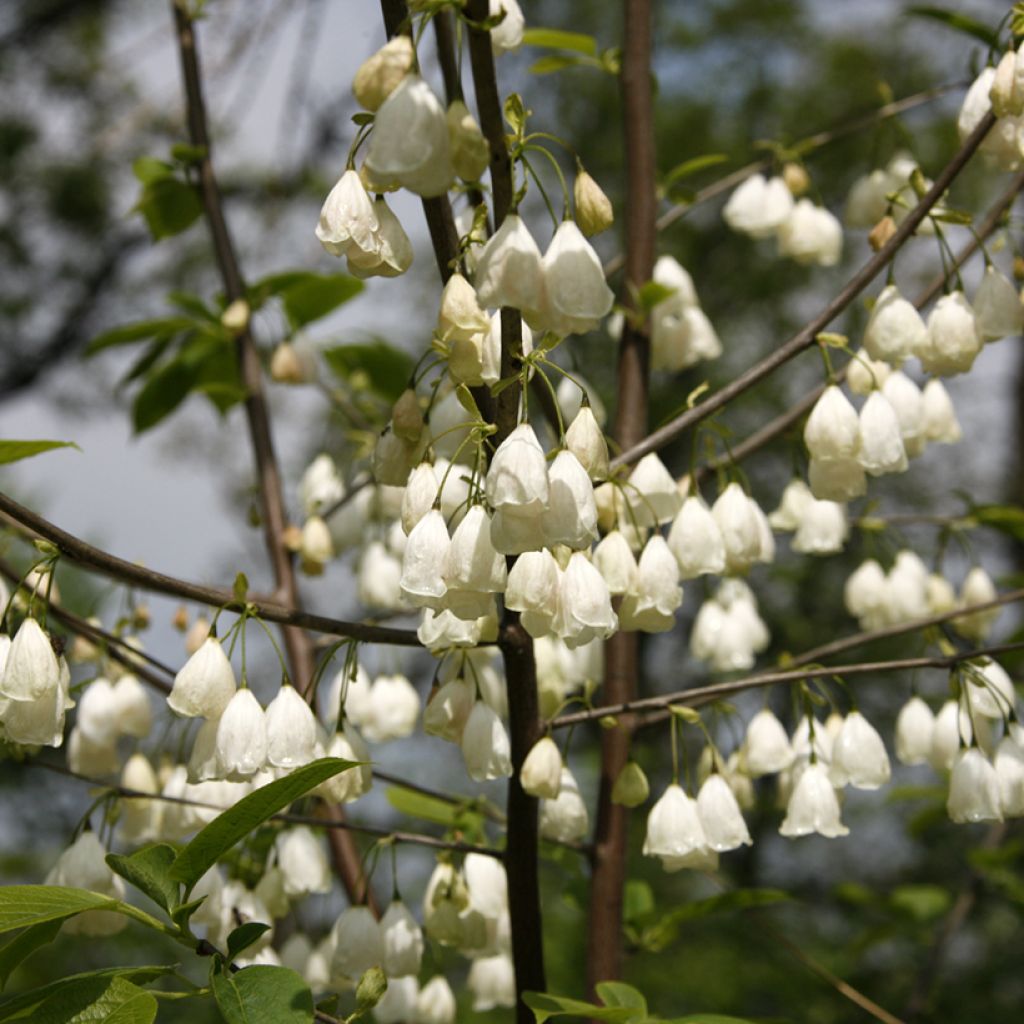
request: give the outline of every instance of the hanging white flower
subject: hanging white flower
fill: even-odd
[[[284,683],[265,711],[267,742],[267,760],[269,764],[282,769],[292,769],[309,763],[316,758],[317,722],[309,705],[290,684]]]
[[[888,782],[891,774],[890,762],[882,740],[876,729],[855,709],[846,716],[833,743],[830,778],[834,786],[850,785],[861,789],[874,790]]]
[[[971,823],[983,821],[1002,821],[1000,782],[993,765],[977,746],[959,750],[952,766],[946,812],[955,823]]]
[[[897,717],[895,728],[895,744],[897,760],[906,765],[917,765],[927,763],[931,749],[936,717],[928,705],[918,696],[914,695],[902,707]]]
[[[550,736],[545,736],[536,742],[527,755],[520,770],[520,782],[525,792],[534,797],[549,799],[555,799],[558,795],[560,788],[562,764],[561,754],[556,744]]]
[[[398,86],[413,67],[415,60],[415,51],[410,36],[399,33],[359,66],[353,82],[353,92],[357,102],[368,111],[376,111],[387,98]]]
[[[235,694],[237,685],[232,667],[218,639],[214,637],[208,637],[177,674],[170,694],[167,699],[169,707],[180,715],[192,717],[219,718]]]
[[[705,502],[699,495],[692,495],[685,499],[673,520],[668,534],[667,543],[678,564],[681,578],[685,580],[708,574],[720,574],[725,571],[726,559],[725,543],[717,521]]]
[[[897,368],[910,356],[920,351],[927,343],[927,328],[915,306],[904,298],[895,285],[887,285],[879,295],[872,310],[865,332],[863,346],[869,357]]]
[[[370,910],[364,906],[351,906],[342,912],[332,928],[334,951],[331,964],[331,973],[357,981],[368,968],[382,965],[384,960],[384,943],[380,925]]]
[[[553,799],[545,799],[540,803],[539,826],[541,835],[547,839],[564,842],[573,842],[581,840],[587,835],[589,828],[589,817],[586,806],[580,794],[578,783],[570,770],[563,764],[558,795]]]
[[[424,947],[423,933],[415,919],[402,901],[397,899],[392,901],[380,921],[380,928],[383,944],[383,961],[381,965],[388,977],[390,986],[391,980],[419,973]]]
[[[835,266],[839,261],[842,249],[842,228],[837,218],[829,211],[805,198],[797,201],[789,215],[777,230],[778,246],[780,255],[787,256],[802,264],[812,263],[825,267]]]
[[[858,458],[866,472],[874,476],[906,471],[908,464],[899,418],[894,408],[882,391],[872,391],[859,414],[860,436],[861,443]]]
[[[744,770],[753,777],[779,772],[788,767],[793,759],[793,752],[787,735],[781,723],[770,709],[764,708],[753,717],[748,725],[742,749],[741,760]]]
[[[931,378],[922,390],[922,425],[924,438],[928,441],[951,444],[959,442],[962,437],[962,432],[950,395],[939,378]]]
[[[347,169],[334,186],[324,202],[316,229],[316,237],[327,252],[338,257],[372,258],[378,251],[377,233],[380,227],[377,211],[358,174],[354,169]]]
[[[562,337],[576,333],[585,333],[596,328],[612,307],[614,296],[606,282],[600,260],[593,248],[573,220],[564,220],[559,226],[542,259],[542,263],[547,301],[544,311],[543,323],[538,325]]]
[[[517,213],[508,214],[478,255],[474,283],[478,293],[480,305],[487,308],[512,307],[520,310],[532,326],[539,321],[540,313],[546,306],[545,279],[540,251],[528,229]]]
[[[964,295],[959,290],[941,297],[929,315],[927,322],[928,333],[927,342],[917,353],[926,372],[946,376],[968,372],[980,351],[983,343],[978,331],[974,312]]]
[[[699,814],[697,802],[687,795],[677,783],[671,783],[648,814],[646,834],[642,849],[643,855],[660,858],[666,871],[674,871],[689,867],[694,868],[705,868],[715,863],[715,853],[709,845]]]
[[[493,457],[486,478],[485,487],[488,503],[496,510],[511,508],[521,515],[539,516],[548,505],[550,493],[548,473],[544,452],[532,427],[527,423],[522,423],[500,444]]]
[[[735,796],[726,779],[717,772],[708,776],[700,788],[696,800],[698,813],[708,846],[717,852],[723,852],[735,849],[742,845],[751,845],[752,841]]]
[[[799,775],[788,804],[786,816],[780,828],[780,834],[791,838],[817,833],[830,838],[847,835],[850,830],[841,823],[839,803],[825,767],[820,763],[809,763]]]
[[[462,734],[461,747],[467,771],[473,781],[480,781],[509,776],[512,772],[508,734],[495,711],[483,701],[477,701],[468,717]]]
[[[563,544],[573,549],[588,548],[597,537],[597,509],[594,497],[594,490],[587,471],[573,453],[567,449],[563,449],[555,457],[548,470],[549,492],[549,507],[542,513],[540,525],[547,546]]]
[[[760,174],[754,174],[736,188],[723,209],[723,217],[730,228],[754,238],[766,238],[775,233],[792,213],[794,203],[792,194],[782,178],[777,176],[767,180]]]
[[[974,295],[973,307],[977,333],[983,343],[1019,334],[1024,326],[1024,310],[1017,289],[994,265],[988,265],[985,270],[981,281]]]
[[[218,724],[215,745],[217,763],[221,777],[234,781],[244,780],[263,768],[267,758],[267,732],[265,712],[251,691],[245,687],[236,692],[220,717]]]

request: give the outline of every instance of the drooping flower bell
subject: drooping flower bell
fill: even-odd
[[[927,329],[917,309],[903,297],[895,285],[888,285],[881,292],[872,310],[864,336],[864,349],[870,357],[897,368],[908,358],[920,351],[927,341]]]
[[[722,574],[726,565],[726,551],[722,533],[714,516],[702,498],[697,495],[690,495],[683,503],[672,522],[667,541],[680,569],[680,577],[685,580],[708,574]]]
[[[725,778],[717,773],[713,773],[703,782],[696,799],[698,813],[708,846],[717,852],[723,852],[735,849],[742,845],[751,845],[752,841],[735,796]]]
[[[766,180],[763,175],[754,174],[736,188],[723,209],[723,217],[730,228],[754,238],[768,238],[777,231],[793,210],[794,203],[792,194],[781,177],[776,177]]]
[[[560,751],[550,736],[545,736],[536,742],[527,755],[520,770],[520,782],[525,792],[534,797],[549,799],[555,799],[558,795],[561,783],[562,759]]]
[[[566,449],[558,453],[548,469],[549,491],[549,506],[542,514],[540,524],[546,544],[550,546],[563,544],[573,549],[588,548],[597,537],[597,510],[594,497],[594,490],[587,471],[571,451]]]
[[[266,709],[267,759],[269,764],[282,769],[292,769],[310,763],[316,757],[317,722],[309,705],[290,684],[285,683]]]
[[[611,202],[592,176],[581,167],[575,179],[573,189],[576,220],[584,234],[589,237],[598,234],[611,227],[614,217]]]
[[[375,53],[365,60],[356,73],[353,83],[353,92],[357,101],[368,111],[376,111],[401,82],[412,68],[415,61],[415,53],[411,38],[404,34],[398,34]]]
[[[953,763],[947,805],[949,816],[955,823],[966,823],[1002,820],[1000,784],[995,768],[982,751],[975,747],[959,750]]]
[[[488,308],[511,307],[519,309],[533,327],[546,304],[545,279],[540,251],[524,222],[516,213],[508,214],[478,255],[474,282],[481,306]]]
[[[579,461],[591,479],[606,479],[609,473],[609,459],[607,443],[589,402],[584,402],[566,430],[565,439],[567,448]]]
[[[485,488],[488,503],[497,511],[508,509],[519,515],[539,516],[548,505],[550,494],[547,466],[543,450],[532,427],[527,423],[522,423],[500,444],[493,457],[486,477]]]
[[[686,794],[677,783],[671,783],[648,814],[646,834],[642,851],[645,856],[659,857],[666,871],[676,871],[685,868],[705,868],[714,866],[716,861],[714,850],[710,847],[699,815],[697,802]]]
[[[800,773],[789,800],[786,816],[779,830],[782,835],[792,838],[817,833],[830,838],[848,835],[849,829],[841,823],[839,803],[825,767],[818,761],[806,765]]]
[[[967,372],[980,352],[983,342],[978,332],[974,312],[964,295],[958,290],[940,298],[929,315],[927,322],[928,333],[927,342],[917,353],[926,372],[946,376]]]
[[[855,709],[846,716],[833,743],[830,778],[834,786],[850,785],[860,789],[873,790],[888,782],[891,774],[890,762],[882,740],[876,729]]]
[[[328,194],[321,210],[316,230],[316,236],[326,251],[335,256],[367,260],[377,256],[379,246],[377,235],[380,225],[376,209],[357,172],[348,168]]]
[[[467,771],[474,782],[509,776],[512,772],[508,734],[495,711],[483,701],[477,701],[468,717],[462,735],[461,746]]]
[[[804,428],[804,440],[812,459],[824,462],[851,459],[858,457],[860,446],[860,432],[857,412],[838,386],[830,385],[824,391],[813,408]]]
[[[382,966],[389,979],[419,974],[424,947],[424,942],[422,930],[402,900],[393,900],[382,917],[380,923],[384,952]]]
[[[232,667],[218,639],[214,637],[208,637],[177,674],[168,701],[170,708],[178,714],[189,717],[219,718],[235,694],[237,685]]]
[[[992,264],[985,268],[982,280],[974,296],[973,306],[977,333],[983,343],[1019,334],[1024,326],[1024,308],[1017,290],[1011,282]]]
[[[780,255],[787,256],[802,264],[815,264],[830,268],[838,263],[842,249],[842,229],[838,220],[830,211],[804,198],[798,200],[785,220],[778,228],[778,246]]]
[[[246,687],[236,692],[220,717],[217,728],[215,749],[218,768],[222,778],[234,781],[242,781],[249,778],[264,767],[267,755],[267,737],[266,716],[264,710],[250,690]]]
[[[614,296],[606,282],[600,259],[574,221],[565,219],[559,226],[542,259],[542,266],[547,300],[542,323],[530,325],[545,328],[562,337],[576,333],[585,333],[596,328],[612,307]]]
[[[906,471],[908,464],[898,415],[882,391],[871,391],[859,415],[860,435],[861,443],[858,458],[865,471],[873,476]]]
[[[915,765],[927,763],[932,744],[932,740],[935,723],[935,717],[929,706],[917,695],[911,697],[901,709],[897,717],[895,729],[895,743],[897,760],[906,765]]]
[[[557,798],[543,800],[540,805],[539,826],[541,835],[547,839],[564,842],[575,842],[585,837],[589,829],[589,817],[586,806],[580,793],[577,781],[568,767],[563,765]]]

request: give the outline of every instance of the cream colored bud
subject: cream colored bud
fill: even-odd
[[[576,220],[583,233],[588,237],[596,235],[608,229],[613,224],[614,216],[611,202],[592,176],[581,168],[574,181],[574,199]]]
[[[302,529],[296,525],[292,524],[283,529],[281,540],[284,547],[288,550],[294,553],[299,551],[302,545]]]
[[[187,654],[192,655],[199,649],[210,634],[210,622],[203,616],[199,616],[191,625],[185,635],[184,642],[185,649]]]
[[[784,165],[782,172],[782,178],[792,194],[798,197],[806,193],[810,186],[810,178],[804,167],[799,164],[790,162]]]
[[[322,573],[324,564],[333,558],[334,554],[333,544],[329,529],[323,519],[318,516],[311,516],[304,525],[301,532],[300,558],[303,571],[311,575],[318,575]]]
[[[415,60],[415,52],[411,39],[405,35],[397,35],[359,66],[353,82],[353,92],[357,100],[366,110],[376,111],[412,68]]]
[[[187,606],[181,604],[176,610],[172,619],[172,626],[180,632],[184,633],[188,628],[189,623]]]
[[[393,408],[392,421],[394,432],[400,438],[411,443],[419,442],[424,426],[424,422],[419,402],[415,392],[412,388],[406,388]]]
[[[233,334],[237,335],[242,333],[248,328],[251,314],[249,303],[244,299],[240,298],[234,300],[226,307],[221,316],[221,324]]]
[[[896,232],[896,224],[892,216],[886,215],[873,227],[869,233],[868,238],[869,243],[874,252],[878,252],[886,245]]]
[[[458,176],[466,181],[478,181],[489,166],[490,152],[489,146],[477,122],[463,101],[455,100],[449,107],[446,114],[452,163]]]
[[[365,190],[369,193],[378,194],[396,192],[402,187],[398,182],[391,180],[385,180],[374,176],[372,171],[367,167],[365,161],[360,167],[358,171],[358,176]]]
[[[132,620],[132,624],[135,630],[144,630],[151,624],[151,613],[149,607],[144,604],[139,604],[133,609]]]
[[[632,808],[636,807],[645,802],[649,795],[649,783],[641,767],[634,761],[630,761],[623,768],[614,782],[611,797],[613,803]]]
[[[306,382],[306,373],[301,359],[290,342],[286,341],[281,343],[275,348],[270,360],[270,376],[275,382],[290,384],[301,384]]]

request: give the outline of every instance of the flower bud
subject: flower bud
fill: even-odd
[[[389,977],[398,978],[419,973],[424,946],[423,932],[407,908],[400,900],[395,900],[389,906],[380,923],[384,949],[383,967]]]
[[[559,791],[556,798],[543,800],[540,807],[539,825],[541,834],[544,838],[564,842],[575,842],[586,836],[589,829],[589,818],[586,806],[581,797],[577,781],[568,768],[563,766],[561,774]]]
[[[567,447],[577,459],[592,479],[606,479],[609,473],[609,459],[607,443],[589,402],[582,403],[579,410],[566,431],[565,438]]]
[[[868,241],[871,248],[874,252],[880,252],[896,233],[897,227],[896,223],[892,216],[886,214],[872,227],[868,235]]]
[[[234,335],[239,335],[247,329],[250,320],[251,310],[248,302],[242,298],[238,298],[229,303],[222,313],[220,319],[221,325]]]
[[[512,775],[508,735],[497,714],[484,701],[477,701],[467,719],[461,741],[461,747],[468,774],[476,782]]]
[[[782,169],[782,179],[793,196],[801,196],[807,192],[811,184],[810,176],[802,165],[792,162],[787,162]]]
[[[460,273],[453,273],[443,289],[438,320],[437,332],[443,341],[471,340],[478,334],[489,331],[491,324],[490,317],[481,308],[475,291],[470,283]]]
[[[479,180],[487,169],[490,161],[490,148],[478,124],[462,100],[456,100],[451,103],[446,114],[452,162],[456,174],[466,182],[474,182]]]
[[[356,997],[358,1008],[364,1010],[376,1007],[384,995],[388,987],[388,977],[380,967],[375,966],[366,970],[362,975],[356,987]]]
[[[415,53],[410,36],[401,34],[394,37],[360,66],[353,81],[353,92],[358,103],[368,111],[376,111],[398,86],[413,67],[415,60]]]
[[[574,199],[576,220],[584,235],[589,237],[599,234],[612,226],[614,219],[613,209],[609,199],[591,175],[581,168],[574,181]]]
[[[538,798],[553,799],[557,797],[560,787],[562,760],[561,754],[552,738],[546,735],[536,742],[527,755],[520,770],[520,782],[524,791],[530,795]]]
[[[634,809],[644,803],[649,795],[649,784],[645,774],[637,762],[629,761],[622,769],[614,782],[611,797],[611,802]]]
[[[322,518],[314,515],[308,518],[302,528],[299,551],[303,571],[310,575],[321,575],[324,565],[334,557],[333,543],[329,529]]]

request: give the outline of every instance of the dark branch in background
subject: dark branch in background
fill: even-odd
[[[653,12],[650,0],[622,0],[623,54],[620,81],[626,169],[625,194],[625,275],[619,298],[627,310],[618,350],[617,390],[614,438],[621,450],[628,450],[639,443],[648,431],[648,403],[650,348],[649,327],[635,299],[636,292],[652,277],[655,259],[657,204],[652,71]],[[613,785],[628,761],[633,731],[628,721],[601,733],[601,768],[595,833],[587,951],[587,983],[592,996],[597,983],[622,976],[623,897],[626,877],[629,809],[611,800]],[[620,630],[606,642],[603,693],[608,702],[630,702],[638,695],[641,662],[638,632]]]
[[[788,341],[695,407],[685,412],[650,434],[642,441],[625,450],[613,460],[613,467],[628,465],[674,440],[691,427],[703,421],[730,403],[794,357],[814,345],[816,336],[841,314],[888,264],[929,213],[974,154],[995,122],[994,115],[989,111],[939,175],[935,183],[908,214],[888,243],[863,266],[824,310]]]
[[[989,209],[982,220],[946,272],[940,271],[914,301],[914,306],[919,310],[936,298],[953,275],[980,249],[981,245],[1000,225],[1024,186],[1024,172],[1019,172]],[[732,446],[728,453],[698,468],[696,478],[699,483],[706,474],[726,465],[738,463],[785,433],[812,409],[827,385],[823,383],[795,402],[784,412],[766,424],[739,444]],[[836,372],[837,381],[844,380],[849,368],[849,364]]]
[[[92,316],[107,295],[125,261],[145,240],[141,234],[125,233],[110,238],[97,254],[97,261],[80,283],[80,294],[67,310],[60,324],[51,336],[41,343],[19,343],[15,340],[8,340],[11,350],[9,357],[4,360],[3,374],[0,378],[0,399],[8,397],[36,383],[39,377],[53,369],[60,360],[80,350],[89,339]]]
[[[0,50],[20,46],[29,41],[37,41],[40,34],[61,28],[65,22],[113,7],[113,0],[51,0],[51,3],[21,3],[15,28],[0,37]]]
[[[517,991],[516,1018],[518,1024],[533,1024],[534,1014],[521,999],[522,991],[546,989],[539,882],[538,848],[539,844],[538,801],[524,792],[519,779],[521,764],[541,733],[533,642],[520,623],[518,613],[504,609],[499,641],[504,663],[508,701],[512,770],[507,796],[507,845],[505,861],[508,880],[512,949]],[[512,165],[506,141],[490,33],[468,25],[469,53],[480,126],[490,148],[490,176],[493,204],[493,222],[496,230],[511,211],[513,196]],[[516,376],[522,354],[522,328],[520,311],[505,307],[501,311],[501,379]],[[494,400],[495,447],[503,441],[517,425],[521,390],[517,384],[508,387]],[[468,0],[466,15],[479,25],[489,17],[488,0]]]
[[[307,612],[297,611],[272,600],[254,596],[241,602],[227,589],[207,587],[165,575],[124,560],[92,546],[57,527],[0,491],[0,514],[34,534],[53,543],[71,561],[120,581],[149,591],[182,598],[213,607],[223,607],[240,612],[247,603],[264,620],[360,641],[408,646],[421,646],[415,631],[338,620]]]
[[[872,111],[798,141],[789,147],[805,155],[832,142],[849,136],[916,107],[929,103],[951,92],[966,87],[970,82],[958,81],[931,88],[888,103]],[[713,182],[697,192],[692,200],[676,204],[656,220],[656,228],[659,233],[670,227],[696,206],[724,194],[753,175],[770,170],[773,164],[773,158],[766,158],[751,162]],[[603,265],[606,276],[614,275],[625,266],[625,254],[619,254]]]

